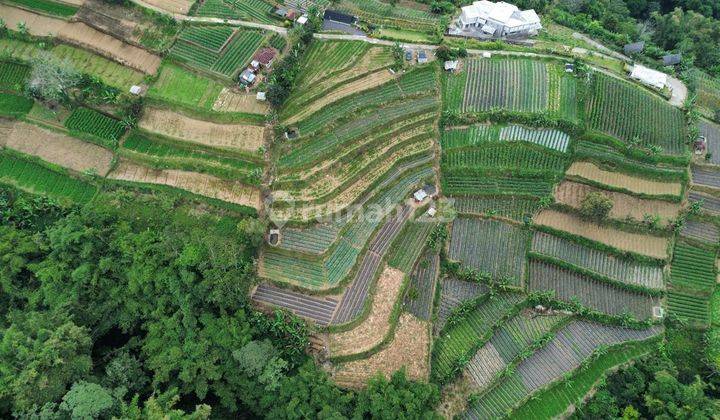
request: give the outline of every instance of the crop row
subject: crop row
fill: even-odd
[[[628,314],[639,320],[646,320],[653,316],[653,307],[660,305],[657,299],[648,294],[626,290],[596,279],[547,263],[535,260],[531,260],[529,267],[529,280],[528,288],[532,291],[554,291],[556,298],[566,302],[570,302],[576,299],[583,305],[600,312],[615,316]]]
[[[276,21],[272,18],[273,7],[264,1],[260,0],[204,0],[195,14],[197,16],[222,18],[225,19],[231,19],[250,20],[268,24]]]
[[[30,68],[27,66],[22,64],[11,62],[0,62],[0,90],[7,90],[21,92],[30,72]]]
[[[528,232],[521,228],[500,221],[461,217],[456,219],[453,223],[449,254],[450,259],[461,262],[465,266],[489,274],[496,280],[507,280],[510,284],[519,286],[523,277],[528,241]]]
[[[364,139],[376,137],[372,134],[380,135],[384,134],[378,131],[392,123],[410,119],[414,116],[418,116],[432,111],[438,107],[437,99],[431,96],[403,101],[383,108],[382,111],[360,116],[346,123],[327,133],[309,138],[289,152],[280,157],[278,164],[283,170],[307,164],[317,160],[328,154],[337,153],[337,149],[353,140],[360,138]]]
[[[535,232],[532,243],[531,251],[558,259],[609,278],[616,281],[645,287],[653,289],[664,289],[663,271],[660,266],[643,264],[634,260],[617,258],[606,253],[571,241],[542,232]]]
[[[219,155],[199,148],[190,148],[180,147],[167,142],[151,139],[137,132],[134,132],[123,141],[122,149],[138,154],[143,158],[165,167],[210,173],[221,178],[241,180],[246,183],[259,184],[260,176],[262,172],[262,165],[252,162],[233,157]]]
[[[435,224],[427,222],[409,222],[394,243],[391,250],[387,257],[388,265],[409,274],[424,248],[428,237]]]
[[[425,11],[399,5],[393,5],[377,0],[343,0],[339,5],[338,9],[352,15],[358,16],[363,20],[376,25],[385,25],[396,26],[404,28],[429,31],[434,29],[437,21],[436,17]]]
[[[487,298],[466,314],[462,319],[445,329],[444,333],[434,343],[432,355],[432,375],[439,379],[447,379],[456,373],[456,370],[462,362],[472,356],[471,352],[478,345],[480,340],[496,326],[503,318],[509,314],[522,299],[521,295],[513,293],[503,293]]]
[[[518,125],[509,125],[501,129],[500,134],[500,140],[507,141],[523,141],[532,143],[552,149],[561,152],[567,152],[570,141],[570,136],[561,131],[552,129],[539,129],[529,128]]]
[[[91,200],[96,192],[96,187],[83,181],[53,171],[36,163],[6,154],[0,154],[0,182],[8,183],[33,193],[43,194],[56,199],[67,200],[77,203],[85,203]]]
[[[323,41],[315,40],[310,46],[304,58],[304,64],[298,76],[297,87],[295,92],[293,92],[293,96],[302,95],[302,91],[310,89],[319,80],[326,78],[355,64],[359,57],[363,56],[368,50],[368,44],[360,41]]]
[[[370,108],[376,113],[377,108],[393,101],[415,95],[426,95],[435,91],[435,76],[433,67],[426,67],[410,72],[399,79],[391,81],[377,88],[365,91],[340,100],[324,107],[320,110],[298,124],[298,128],[301,134],[305,136],[320,130],[330,128],[333,122],[351,116],[359,111]]]
[[[440,300],[438,307],[437,317],[434,324],[434,331],[436,335],[442,330],[450,317],[463,303],[487,293],[489,289],[485,284],[474,282],[470,282],[456,279],[452,277],[448,277],[443,280],[441,284],[441,289]]]
[[[254,30],[235,30],[220,26],[212,27],[189,27],[181,32],[180,37],[170,50],[170,57],[196,68],[222,75],[226,77],[232,77],[243,66],[247,64],[254,53],[260,46],[264,38],[264,33]]]
[[[410,281],[404,297],[404,308],[417,317],[430,322],[432,315],[433,301],[435,294],[435,286],[439,268],[439,255],[432,250],[428,249],[416,264],[410,276]]]
[[[670,283],[674,288],[678,288],[700,292],[711,293],[715,287],[716,279],[716,270],[715,265],[716,253],[705,249],[678,242],[675,247],[671,267]]]
[[[717,245],[720,240],[720,232],[717,226],[710,222],[705,222],[693,220],[686,220],[681,231],[681,236],[703,242],[713,245]]]
[[[464,414],[463,418],[474,419],[484,419],[504,417],[515,407],[535,391],[561,378],[568,373],[579,367],[581,363],[602,347],[616,345],[624,342],[644,340],[658,334],[661,330],[655,327],[642,330],[636,330],[593,323],[579,320],[573,322],[562,328],[550,342],[518,365],[514,374],[500,380],[477,399],[475,404]]]
[[[525,178],[515,178],[508,176],[503,176],[483,175],[472,173],[466,170],[460,171],[454,171],[444,170],[442,179],[444,192],[452,196],[457,195],[461,196],[468,195],[504,195],[527,196],[543,197],[548,195],[552,192],[553,183],[545,180]]]
[[[720,165],[720,124],[719,124],[702,119],[698,123],[698,127],[700,131],[700,135],[706,138],[707,144],[707,148],[706,161],[715,165]],[[720,96],[718,99],[718,104],[720,104]]]
[[[526,218],[530,218],[540,209],[540,201],[532,198],[508,196],[465,196],[454,199],[454,207],[458,213],[463,214],[481,216],[498,216],[513,219],[518,221],[522,221]]]
[[[468,59],[466,63],[467,80],[465,87],[463,102],[460,111],[467,112],[485,111],[495,108],[502,108],[514,111],[539,112],[548,109],[548,77],[546,63],[537,60],[515,59]]]
[[[576,143],[575,152],[576,159],[589,159],[619,170],[627,173],[631,173],[640,169],[644,173],[659,179],[673,179],[675,180],[684,179],[686,168],[679,168],[665,167],[657,164],[644,162],[630,158],[608,145],[586,141]]]
[[[547,150],[520,143],[513,143],[505,144],[498,144],[444,151],[442,157],[441,164],[442,168],[478,168],[501,169],[521,169],[525,171],[546,171],[563,173],[569,161],[568,157],[557,152],[551,153]]]
[[[685,293],[681,291],[669,290],[667,294],[667,308],[669,314],[684,320],[689,321],[703,325],[709,324],[709,298],[706,296],[698,296],[694,294]]]
[[[0,116],[20,117],[28,113],[34,104],[34,101],[24,96],[9,94],[0,94]]]
[[[121,121],[101,113],[89,108],[79,107],[74,110],[64,123],[65,127],[70,130],[91,135],[98,138],[102,141],[102,145],[112,148],[117,147],[118,141],[125,131],[126,127]]]
[[[566,317],[562,315],[545,316],[532,313],[520,313],[509,320],[498,328],[488,343],[481,348],[468,363],[467,370],[476,390],[483,389],[489,385],[495,376],[518,357],[526,349],[550,331]]]
[[[329,222],[331,223],[319,223],[311,227],[305,228],[286,228],[282,230],[282,238],[279,247],[288,250],[312,254],[321,254],[327,251],[336,239],[339,232],[339,228],[338,223]]]
[[[46,14],[67,18],[73,16],[77,12],[78,8],[77,6],[61,2],[49,0],[9,0],[9,2]]]
[[[685,140],[685,119],[681,110],[668,104],[664,101],[626,82],[597,72],[593,77],[591,96],[586,105],[589,127],[609,134],[629,143],[638,139],[643,146],[659,146],[667,154],[682,154],[686,151]]]
[[[447,129],[442,133],[441,144],[442,149],[446,151],[457,148],[485,145],[486,143],[502,141],[515,142],[528,142],[560,152],[566,152],[570,142],[570,137],[565,133],[561,131],[552,129],[536,129],[513,124],[506,126],[479,124],[467,127]]]

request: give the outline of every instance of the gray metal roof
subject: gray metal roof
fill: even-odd
[[[666,66],[674,65],[679,64],[682,60],[682,55],[680,54],[668,54],[670,55],[665,55],[663,58],[663,64]]]
[[[624,46],[624,50],[625,54],[630,54],[639,53],[643,51],[645,46],[645,42],[643,41],[627,44]]]

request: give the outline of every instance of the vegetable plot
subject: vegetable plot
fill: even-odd
[[[69,130],[87,134],[100,139],[100,145],[113,149],[117,147],[119,139],[125,131],[125,125],[120,121],[96,111],[88,108],[81,107],[74,110],[72,114],[65,120],[64,124]]]

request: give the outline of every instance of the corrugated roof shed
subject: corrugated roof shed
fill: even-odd
[[[682,55],[680,54],[670,54],[663,57],[663,65],[667,66],[676,65],[682,62]]]
[[[640,41],[640,42],[631,43],[624,46],[624,50],[625,54],[634,54],[639,53],[643,51],[645,46],[645,42],[644,41]]]

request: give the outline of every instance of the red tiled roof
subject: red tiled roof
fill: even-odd
[[[274,58],[277,52],[272,48],[266,47],[257,52],[253,58],[253,60],[257,60],[259,62],[264,65],[268,65]]]

